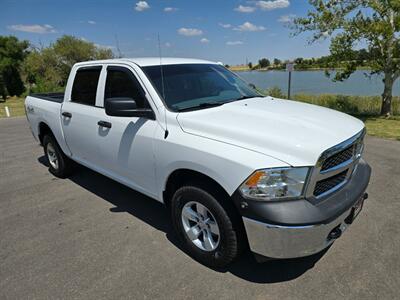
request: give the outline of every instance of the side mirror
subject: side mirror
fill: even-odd
[[[256,90],[256,86],[252,83],[247,84],[252,88]]]
[[[104,101],[104,105],[106,114],[110,116],[127,117],[142,117],[155,120],[155,115],[151,108],[146,108],[138,109],[136,102],[134,99],[127,97],[116,97],[114,98],[106,98]]]

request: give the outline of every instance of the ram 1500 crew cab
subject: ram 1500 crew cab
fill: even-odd
[[[279,258],[291,258],[311,255],[331,245],[355,219],[362,207],[370,177],[371,169],[362,157],[365,128],[362,122],[343,113],[313,105],[263,96],[237,76],[219,64],[203,60],[168,58],[138,58],[83,62],[73,65],[64,94],[39,94],[28,96],[25,103],[28,120],[34,136],[40,143],[48,160],[50,172],[59,177],[67,177],[75,163],[79,163],[165,204],[170,213],[174,228],[186,250],[197,260],[209,266],[225,266],[240,255],[242,250],[248,247],[260,257]]]

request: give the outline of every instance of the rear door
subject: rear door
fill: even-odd
[[[66,142],[72,154],[73,158],[84,164],[96,167],[102,155],[98,155],[99,151],[98,146],[98,137],[101,133],[98,122],[104,114],[103,108],[97,107],[99,84],[102,68],[101,64],[94,66],[77,68],[71,90],[71,93],[67,95],[61,111],[61,121]]]

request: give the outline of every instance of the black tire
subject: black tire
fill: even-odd
[[[214,268],[218,268],[225,267],[237,258],[243,248],[243,236],[240,229],[240,225],[237,219],[230,217],[228,213],[229,209],[224,209],[223,205],[210,193],[203,189],[192,185],[188,185],[180,188],[175,192],[171,200],[171,219],[175,230],[186,251],[195,259],[205,265]],[[195,201],[205,206],[212,215],[217,223],[219,228],[219,243],[215,250],[211,251],[205,251],[201,249],[193,243],[186,233],[184,227],[182,220],[182,210],[186,204]]]
[[[73,163],[63,152],[59,146],[53,135],[48,134],[44,136],[43,140],[43,144],[44,154],[46,158],[47,162],[49,166],[49,171],[55,176],[61,178],[65,178],[69,176],[72,172],[73,167]],[[58,161],[57,167],[51,164],[48,149],[50,147],[54,148],[54,153]]]

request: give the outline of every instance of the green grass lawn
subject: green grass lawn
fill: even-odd
[[[395,116],[388,119],[381,117],[372,117],[360,118],[365,122],[368,134],[374,136],[390,139],[395,139],[400,141],[400,116]]]
[[[372,116],[365,117],[363,116],[358,117],[365,122],[367,129],[368,134],[374,136],[390,139],[400,140],[400,116],[394,116],[388,119],[382,117]],[[11,117],[21,116],[25,115],[24,104],[24,98],[12,97],[5,102],[0,102],[0,118],[6,117],[5,106],[8,106],[10,113]],[[302,101],[321,105],[325,104],[321,101],[313,101],[316,97],[307,97],[304,95],[302,95],[299,100]],[[358,99],[362,103],[363,99]],[[364,102],[364,107],[368,104]],[[396,105],[396,109],[398,109],[398,105]],[[310,101],[305,101],[306,98]],[[349,102],[354,104],[354,101]],[[377,106],[378,104],[374,105]]]
[[[12,117],[19,116],[23,116],[25,115],[24,104],[24,98],[13,97],[6,99],[6,102],[0,102],[0,118],[6,117],[5,107],[6,105],[9,109],[10,115]]]
[[[379,115],[381,104],[381,96],[349,96],[325,94],[317,95],[298,94],[294,96],[294,100],[318,105],[341,111],[352,115],[362,120],[366,124],[367,132],[370,135],[384,138],[400,140],[400,97],[393,97],[393,111],[394,115],[389,118],[380,117]]]

